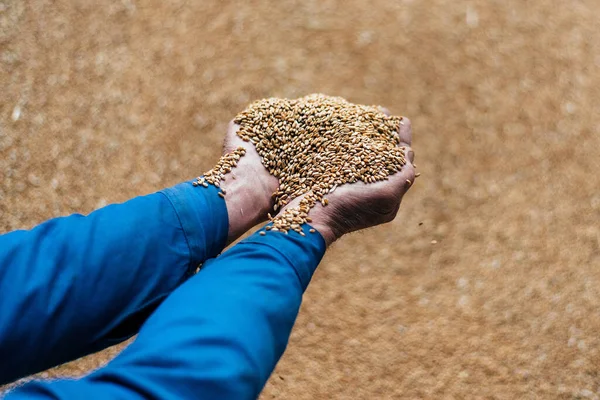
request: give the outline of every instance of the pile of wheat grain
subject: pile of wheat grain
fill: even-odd
[[[352,104],[342,98],[316,94],[293,100],[272,98],[254,102],[233,120],[241,126],[237,133],[242,139],[253,144],[270,174],[278,178],[280,187],[273,195],[275,201],[274,212],[296,198],[305,194],[298,207],[288,208],[271,219],[273,224],[265,230],[286,232],[291,229],[303,234],[301,226],[311,220],[308,216],[310,210],[318,201],[325,207],[328,203],[326,196],[341,185],[359,181],[370,183],[380,181],[397,172],[406,164],[406,147],[399,147],[398,129],[403,117],[387,116],[378,107]],[[197,180],[196,185],[206,186],[212,184],[218,187],[225,174],[230,171],[245,153],[243,148],[238,148],[234,152],[224,155],[216,166]]]

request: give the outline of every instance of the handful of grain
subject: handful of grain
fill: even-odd
[[[256,101],[235,117],[234,122],[240,125],[237,135],[254,145],[266,169],[279,180],[279,188],[273,195],[275,202],[274,211],[289,203],[292,199],[306,194],[298,206],[291,208],[271,219],[273,226],[266,226],[266,230],[286,232],[291,229],[303,235],[301,225],[309,221],[308,212],[319,201],[325,207],[328,203],[326,196],[342,184],[358,182],[372,183],[387,179],[389,175],[399,172],[406,163],[406,147],[398,147],[399,142],[398,129],[403,117],[387,116],[377,107],[352,104],[342,98],[315,94],[293,100],[272,98]],[[206,187],[209,183],[218,187],[225,174],[231,170],[245,151],[242,147],[223,156],[214,168],[198,178],[194,184]]]

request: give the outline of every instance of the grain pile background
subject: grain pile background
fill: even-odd
[[[421,177],[408,194],[395,223],[345,238],[330,250],[310,286],[288,350],[264,392],[263,399],[528,398],[598,398],[600,363],[600,179],[597,175],[600,165],[600,3],[593,0],[555,1],[375,0],[234,1],[4,1],[0,3],[0,231],[26,228],[54,216],[86,211],[189,179],[210,168],[218,158],[227,122],[251,100],[272,96],[295,98],[315,91],[342,96],[355,103],[387,105],[394,114],[404,114],[413,120],[415,149]],[[107,361],[117,348],[53,370],[45,375],[78,375]]]

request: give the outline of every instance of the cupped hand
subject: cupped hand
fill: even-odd
[[[257,224],[266,221],[268,212],[273,209],[274,204],[272,195],[278,188],[278,179],[270,174],[262,164],[261,159],[253,144],[243,140],[236,134],[240,126],[230,121],[223,148],[223,155],[243,146],[247,153],[238,161],[237,166],[225,176],[225,180],[219,184],[226,194],[224,198],[226,203],[229,220],[228,244],[233,242],[245,232]]]
[[[324,206],[318,202],[309,213],[311,224],[323,237],[328,245],[347,233],[392,221],[398,212],[402,198],[415,181],[415,171],[413,163],[414,154],[410,147],[412,140],[412,132],[411,123],[407,118],[403,118],[399,128],[400,146],[406,147],[407,157],[407,162],[401,170],[389,176],[387,180],[367,184],[359,182],[339,186],[334,192],[326,195],[328,205]],[[302,196],[295,199],[284,207],[282,212],[288,208],[298,206]]]

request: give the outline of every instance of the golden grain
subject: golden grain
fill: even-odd
[[[240,126],[237,136],[253,144],[265,168],[279,180],[279,187],[273,194],[275,212],[296,198],[303,196],[298,206],[285,209],[274,217],[268,216],[273,225],[265,229],[273,232],[293,230],[304,236],[302,225],[313,221],[307,215],[317,202],[327,207],[329,201],[324,196],[335,191],[338,186],[359,181],[366,183],[378,182],[401,170],[406,163],[406,146],[399,147],[399,125],[404,123],[401,117],[385,115],[377,106],[355,105],[342,98],[316,94],[293,100],[272,98],[256,101],[235,117],[234,122]],[[218,188],[226,173],[230,172],[245,153],[241,147],[222,157],[214,168],[197,179],[196,183],[206,187],[208,182]]]

